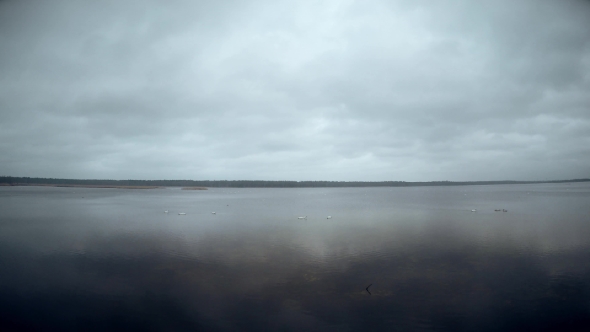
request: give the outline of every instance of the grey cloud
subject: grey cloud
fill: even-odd
[[[62,2],[43,3],[8,1],[0,2],[0,41],[5,47],[0,55],[0,173],[8,175],[101,178],[279,179],[306,180],[470,180],[568,178],[589,177],[590,69],[590,3],[579,1],[522,1],[433,3],[425,1],[368,2],[342,1],[286,3],[281,1],[227,2]]]

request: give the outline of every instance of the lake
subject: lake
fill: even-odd
[[[0,187],[0,330],[119,331],[454,331],[582,331],[590,326],[590,183],[580,183],[441,187],[261,189],[211,188],[205,191],[186,191],[175,188],[140,190],[40,187]]]

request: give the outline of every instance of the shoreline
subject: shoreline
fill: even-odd
[[[63,187],[86,188],[103,188],[126,189],[153,189],[166,188],[161,186],[127,186],[121,185],[123,186],[111,185],[86,185],[64,184],[27,184],[17,183],[15,184],[2,184],[2,186],[29,186],[52,187]]]
[[[117,180],[37,178],[0,176],[0,186],[41,186],[64,187],[107,188],[137,189],[174,188],[185,190],[206,190],[210,188],[357,188],[380,187],[421,187],[490,185],[540,184],[575,183],[590,182],[590,178],[563,180],[525,181],[506,180],[500,181],[437,181],[421,182],[387,181],[372,182],[368,181],[277,181],[255,180],[161,180]]]

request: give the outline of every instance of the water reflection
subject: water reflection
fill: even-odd
[[[573,329],[590,324],[590,262],[587,187],[576,187],[580,195],[562,195],[564,187],[535,187],[544,194],[525,194],[532,189],[518,186],[463,188],[437,188],[307,190],[246,190],[231,194],[217,189],[207,193],[108,191],[88,190],[82,199],[49,187],[49,192],[1,192],[0,279],[0,322],[4,329],[71,330],[325,330],[332,331],[383,330],[491,331]],[[173,211],[185,208],[187,216],[165,215],[163,206]],[[510,213],[494,213],[493,206],[505,206]],[[297,220],[298,211],[309,215],[308,220]],[[18,207],[35,206],[23,215]],[[478,213],[470,213],[470,206],[476,206]]]

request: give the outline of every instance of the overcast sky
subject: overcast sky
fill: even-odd
[[[416,181],[445,180],[540,180],[590,177],[590,1],[494,1],[359,1],[337,0],[315,1],[30,1],[0,0],[0,175],[72,178],[140,179],[385,180]]]

